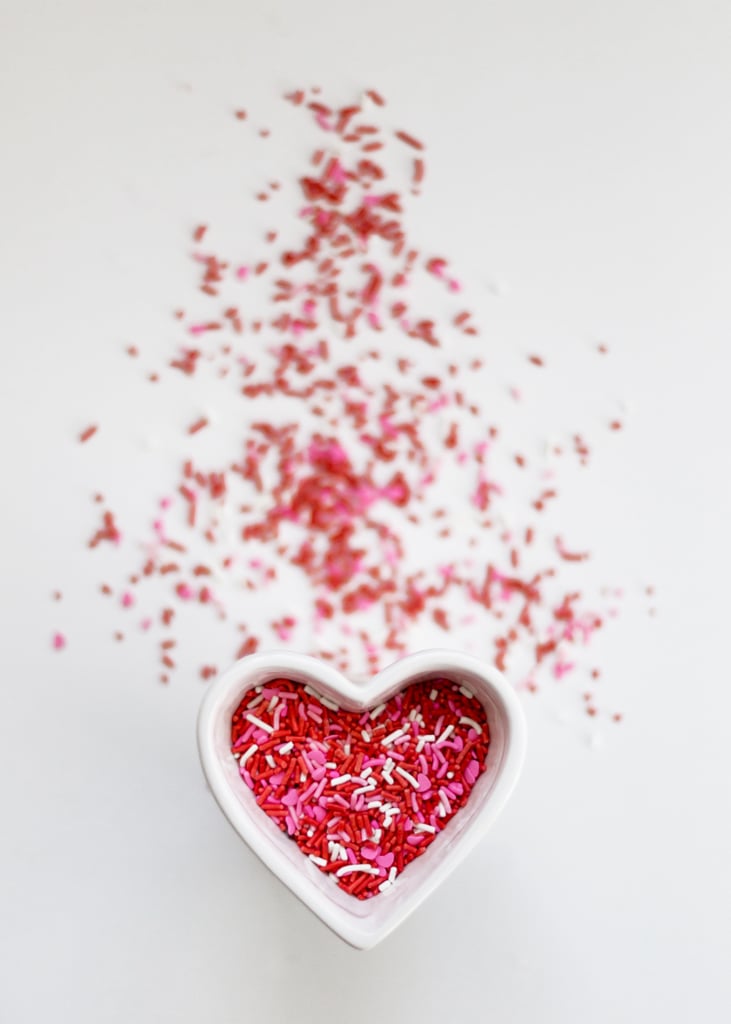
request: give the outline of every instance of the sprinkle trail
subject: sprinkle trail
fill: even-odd
[[[550,462],[541,461],[513,440],[514,419],[498,426],[492,415],[496,373],[477,309],[469,308],[467,284],[435,246],[416,241],[415,205],[428,180],[427,150],[420,138],[390,120],[385,98],[373,88],[345,106],[327,102],[320,91],[301,89],[284,97],[286,115],[308,119],[314,142],[295,176],[272,165],[251,196],[249,210],[266,211],[262,233],[234,251],[224,251],[216,223],[189,217],[184,234],[197,281],[173,313],[174,349],[158,365],[140,366],[140,388],[154,382],[164,416],[166,389],[188,388],[189,407],[179,429],[180,458],[173,485],[151,510],[149,531],[126,531],[108,497],[87,543],[101,560],[119,546],[127,564],[113,563],[119,577],[108,593],[132,592],[142,620],[160,641],[185,628],[173,615],[179,603],[203,628],[188,631],[206,637],[206,623],[221,624],[226,637],[202,653],[198,675],[211,679],[216,664],[270,645],[294,644],[350,673],[371,674],[411,648],[428,628],[438,641],[449,633],[474,654],[490,659],[530,693],[552,679],[576,678],[576,698],[594,683],[585,651],[617,610],[617,598],[588,590],[583,574],[591,553],[561,529],[559,474],[563,460],[588,466],[592,454],[584,427],[550,446]],[[240,403],[241,413],[224,423],[202,415],[199,382],[203,377]],[[251,105],[226,111],[236,136],[252,146],[269,146]],[[532,353],[532,342],[520,359],[524,379],[549,381],[555,359]],[[600,430],[620,444],[627,424],[606,416]],[[278,610],[263,621],[260,610],[274,593],[282,593]],[[88,454],[102,452],[109,428],[104,427]],[[162,655],[166,681],[175,670],[170,654]],[[77,440],[89,441],[97,427],[88,427]],[[611,359],[601,344],[591,358]],[[145,345],[124,348],[138,357]],[[298,587],[297,605],[286,596]]]

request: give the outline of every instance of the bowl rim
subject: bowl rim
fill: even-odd
[[[446,648],[429,648],[400,658],[364,682],[354,682],[333,666],[310,655],[275,649],[254,653],[237,661],[211,684],[201,703],[197,724],[197,742],[202,769],[216,802],[234,829],[260,859],[286,886],[335,933],[355,948],[370,949],[400,924],[459,864],[487,832],[510,797],[522,769],[526,745],[525,718],[516,693],[502,673],[491,664],[465,652]],[[302,853],[293,860],[281,852],[268,833],[269,819],[262,812],[260,822],[248,813],[230,780],[233,759],[229,749],[222,755],[217,739],[224,713],[227,717],[246,691],[262,681],[262,677],[282,675],[299,681],[357,711],[375,706],[420,677],[465,673],[483,694],[476,694],[485,707],[488,700],[499,710],[504,728],[501,756],[488,794],[467,827],[457,835],[412,892],[388,906],[381,896],[358,904],[375,910],[356,917],[342,907],[306,874],[307,860]]]

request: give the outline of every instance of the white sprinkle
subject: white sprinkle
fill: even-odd
[[[357,796],[363,794],[371,793],[376,787],[376,783],[364,785],[352,791],[352,796]]]
[[[363,739],[366,743],[370,742],[371,738],[370,734],[364,729],[362,730],[361,731],[361,735]]]
[[[462,716],[459,720],[459,724],[463,725],[467,725],[474,729],[477,732],[481,734],[483,730],[481,725],[469,716]]]
[[[451,780],[452,779],[454,778],[454,772],[450,771],[449,770],[446,774],[446,778]]]
[[[319,695],[309,684],[305,684],[304,691],[309,695],[319,699]]]
[[[382,777],[389,785],[394,783],[393,776],[384,768],[382,771]]]
[[[261,694],[249,702],[247,706],[250,708],[256,707],[259,704],[264,700],[263,694]]]
[[[444,730],[437,740],[437,744],[445,742],[450,736],[454,730],[454,726],[450,723]]]
[[[430,824],[422,823],[414,823],[413,828],[413,832],[423,832],[436,833],[436,828]]]
[[[271,754],[267,753],[265,756],[265,759],[270,768],[276,768],[276,762]]]
[[[365,780],[372,774],[373,768],[369,766],[360,772],[360,777]]]
[[[293,741],[289,741],[282,745],[279,749],[279,754],[287,754],[293,749],[294,745]]]
[[[436,736],[433,734],[426,734],[419,737],[417,741],[417,753],[421,753],[425,745],[436,740]]]
[[[434,689],[432,689],[429,695],[429,699],[432,701],[436,700],[436,699],[438,695],[438,691],[435,687]]]
[[[279,702],[279,697],[276,695],[274,695],[269,702],[267,709],[268,712],[272,712]]]
[[[309,854],[309,859],[315,864],[321,867],[326,866],[328,862],[324,858],[317,856],[313,854]]]
[[[467,698],[473,698],[474,694],[464,685],[460,685],[459,688],[460,693]]]
[[[240,760],[240,765],[244,765],[247,760],[258,750],[258,745],[254,743],[241,755]]]
[[[373,709],[370,714],[370,719],[372,720],[379,716],[386,708],[386,704],[382,703]]]
[[[372,840],[375,844],[379,843],[382,835],[382,829],[376,828],[373,832],[372,836]]]
[[[351,746],[349,738],[344,744],[343,749],[346,756],[350,756],[351,752]]]
[[[273,727],[251,714],[247,714],[246,717],[248,721],[269,734],[273,733]]]
[[[350,864],[336,870],[336,874],[339,878],[351,873],[361,872],[373,875],[377,875],[380,873],[379,869],[370,865],[360,864]]]
[[[397,729],[381,741],[382,745],[387,746],[389,745],[397,739],[405,734],[405,729]]]
[[[342,775],[330,780],[330,784],[333,786],[337,786],[346,783],[351,780],[352,776],[348,773]]]
[[[340,710],[339,705],[336,703],[323,696],[319,696],[320,703],[327,708],[331,710],[336,712]]]
[[[386,879],[381,883],[379,884],[378,888],[381,893],[385,891],[390,888],[391,888],[392,884],[391,880]]]
[[[327,761],[329,762],[325,762],[325,767],[328,768],[333,769],[337,767],[337,765],[333,762]]]
[[[305,773],[301,771],[300,776],[300,782],[302,783],[306,781],[307,777]]]
[[[415,789],[419,790],[419,784],[415,777],[406,770],[399,765],[396,765],[395,771],[397,772],[409,782]]]
[[[394,865],[390,870],[388,879],[392,884],[396,881],[397,870]]]
[[[374,800],[367,803],[367,809],[375,809],[382,808],[382,802],[378,800]]]

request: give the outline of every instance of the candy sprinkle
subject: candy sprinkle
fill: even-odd
[[[98,431],[98,427],[95,425],[89,425],[79,436],[79,442],[84,443],[91,439]]]
[[[257,804],[316,866],[346,892],[362,901],[389,890],[409,864],[425,851],[467,801],[478,778],[484,772],[489,745],[489,729],[483,704],[457,683],[443,678],[415,683],[380,706],[376,720],[371,712],[332,711],[332,702],[323,700],[314,690],[285,679],[276,679],[249,690],[232,716],[231,750],[244,783],[252,790]],[[396,737],[403,738],[397,753],[385,754],[382,745]]]

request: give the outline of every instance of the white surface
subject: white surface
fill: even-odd
[[[441,885],[487,833],[514,791],[525,756],[525,720],[513,686],[492,666],[460,651],[434,648],[402,658],[365,683],[355,683],[321,660],[288,651],[264,652],[243,658],[210,686],[199,715],[197,735],[202,767],[211,790],[230,824],[260,858],[324,923],[356,949],[371,949],[401,924],[431,892]],[[413,682],[442,676],[465,685],[484,706],[489,727],[490,745],[484,772],[455,823],[459,826],[443,833],[390,890],[373,899],[358,902],[335,887],[333,879],[322,874],[274,824],[267,820],[247,786],[242,786],[239,766],[231,754],[231,718],[248,690],[277,678],[291,679],[309,685],[347,710],[357,711],[378,706]]]
[[[10,1022],[311,1022],[338,1018],[346,1006],[349,1020],[565,1022],[728,1020],[731,939],[727,623],[731,501],[727,448],[731,428],[728,283],[731,228],[728,46],[731,12],[724,3],[324,3],[9,3],[0,10],[2,366],[0,370],[0,425],[4,442],[1,546],[3,822],[0,1019]],[[304,80],[351,91],[370,83],[388,94],[403,123],[429,137],[431,173],[422,206],[423,234],[483,280],[504,285],[489,309],[490,344],[525,351],[539,337],[544,354],[567,369],[541,400],[560,407],[585,387],[571,348],[603,338],[612,346],[596,408],[610,410],[613,395],[628,400],[627,432],[599,446],[589,485],[578,484],[570,507],[596,551],[595,578],[651,580],[658,588],[658,618],[633,605],[600,643],[609,703],[626,711],[626,720],[591,749],[588,719],[560,722],[559,712],[576,707],[558,688],[525,703],[531,741],[522,783],[489,839],[396,934],[365,956],[342,945],[271,876],[230,830],[206,791],[195,754],[194,723],[202,686],[181,672],[170,690],[153,684],[138,645],[112,646],[99,603],[85,597],[99,573],[80,552],[91,521],[80,449],[66,441],[98,411],[139,422],[139,437],[166,431],[151,402],[131,405],[133,375],[116,356],[132,339],[169,346],[169,310],[191,285],[183,247],[190,225],[216,212],[235,191],[245,151],[232,134],[228,110],[257,103],[263,119],[272,96]],[[129,463],[129,504],[155,481],[155,467],[122,443],[99,473],[114,488],[120,459]],[[61,624],[75,640],[61,658],[46,647],[60,611],[45,596],[58,584],[69,585]]]

